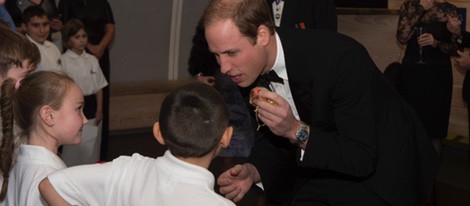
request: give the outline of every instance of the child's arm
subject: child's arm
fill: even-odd
[[[99,125],[103,117],[103,112],[102,114],[103,108],[103,91],[101,88],[96,94],[97,108],[95,116],[96,121],[96,125]]]
[[[61,197],[54,188],[48,179],[47,177],[40,182],[39,187],[40,192],[45,201],[51,206],[69,206],[70,204]]]

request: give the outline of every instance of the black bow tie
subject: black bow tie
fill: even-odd
[[[270,81],[271,82],[275,82],[283,84],[284,83],[283,79],[278,76],[275,71],[272,70],[260,76],[258,80],[258,84],[256,85],[267,87],[265,88],[269,88]]]

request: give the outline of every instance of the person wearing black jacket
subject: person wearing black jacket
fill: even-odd
[[[455,61],[461,69],[465,70],[465,75],[462,87],[462,99],[466,102],[468,111],[470,111],[470,73],[469,75],[470,65],[470,55],[466,54],[462,51],[457,51],[457,56],[455,57]],[[470,32],[466,31],[462,31],[461,23],[460,19],[456,18],[451,18],[448,22],[447,26],[449,30],[455,35],[459,36],[459,40],[460,48],[470,48]],[[470,136],[470,112],[468,114],[468,118],[469,138]],[[470,162],[470,151],[468,154],[468,159]]]

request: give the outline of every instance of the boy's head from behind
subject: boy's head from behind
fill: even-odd
[[[38,43],[42,44],[47,40],[49,33],[50,29],[49,20],[47,15],[43,9],[39,6],[31,6],[27,8],[26,8],[23,13],[23,20],[26,31],[26,32],[32,39]]]
[[[160,131],[166,145],[173,155],[180,157],[202,157],[221,145],[223,148],[229,145],[232,129],[229,125],[228,112],[226,105],[222,96],[213,87],[200,83],[196,83],[187,85],[173,92],[163,100],[160,111],[159,122]]]
[[[13,78],[18,80],[23,78],[26,74],[34,70],[36,66],[40,61],[40,54],[37,46],[30,41],[22,35],[19,34],[10,30],[8,27],[0,26],[0,80],[3,80],[7,78]]]

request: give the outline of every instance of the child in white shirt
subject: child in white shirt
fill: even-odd
[[[78,144],[81,140],[82,127],[87,121],[82,110],[84,104],[83,95],[79,87],[67,75],[49,71],[39,71],[26,76],[23,80],[19,81],[10,78],[3,81],[1,98],[3,129],[3,137],[1,145],[1,165],[4,179],[0,197],[7,196],[0,204],[5,205],[47,205],[39,195],[38,185],[41,180],[53,171],[65,168],[65,164],[57,155],[58,147],[65,144]],[[13,127],[13,121],[21,128],[21,138],[25,139],[27,143],[19,145],[19,151],[15,161],[13,161],[15,149]]]
[[[103,117],[103,90],[108,84],[103,74],[96,57],[86,52],[85,49],[88,42],[88,39],[84,24],[79,19],[72,19],[67,21],[62,30],[63,45],[68,48],[61,58],[62,66],[63,70],[76,82],[83,92],[85,101],[84,113],[89,121],[84,127],[84,131],[82,137],[82,142],[78,145],[69,145],[63,147],[61,156],[67,166],[95,163],[99,160],[101,140],[101,121]]]

